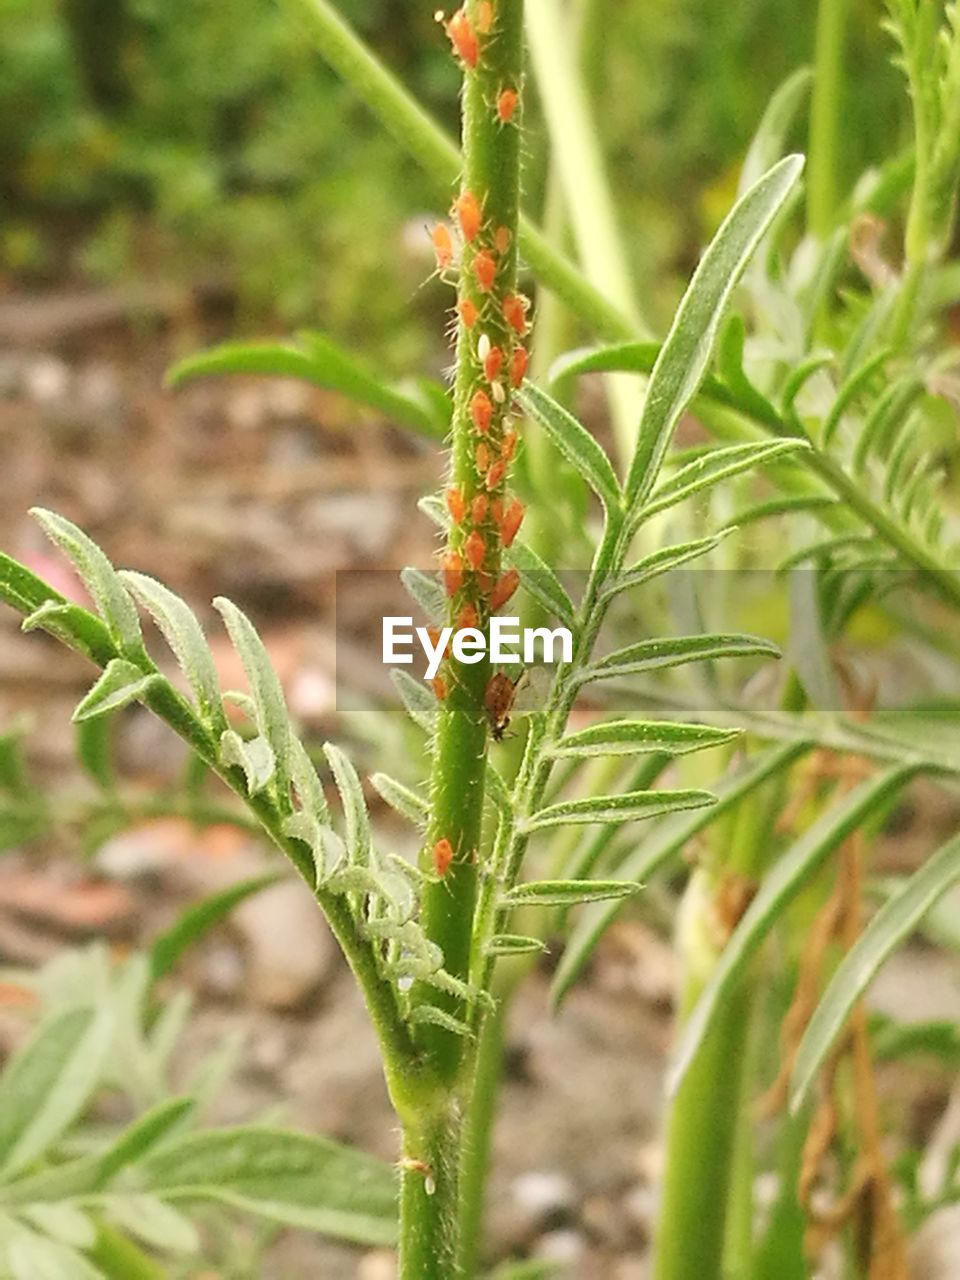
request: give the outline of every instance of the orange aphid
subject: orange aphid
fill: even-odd
[[[442,569],[445,591],[448,597],[454,596],[460,589],[463,583],[464,567],[462,557],[456,551],[451,551],[444,557]]]
[[[497,252],[501,255],[505,254],[510,246],[511,238],[511,231],[505,226],[501,226],[496,229],[494,236],[494,246]]]
[[[505,87],[498,96],[496,107],[498,118],[502,124],[510,123],[516,110],[519,100],[519,93],[511,87]]]
[[[472,329],[476,323],[479,313],[477,307],[470,298],[463,298],[458,303],[456,308],[461,321],[466,329]]]
[[[466,513],[466,504],[461,489],[456,486],[451,486],[446,491],[445,497],[446,505],[453,521],[457,525],[461,524]]]
[[[434,626],[427,626],[427,633],[434,650],[438,647],[441,637],[441,633],[440,629]],[[450,657],[450,644],[448,641],[443,654],[444,659]]]
[[[504,548],[509,548],[515,539],[524,517],[525,509],[519,500],[515,499],[504,514],[500,524],[501,540]]]
[[[460,630],[476,628],[479,622],[477,611],[473,604],[468,602],[461,609],[457,617],[457,628]]]
[[[481,212],[479,204],[473,193],[469,190],[465,190],[459,195],[454,203],[454,211],[463,237],[468,243],[473,241],[481,228]]]
[[[489,34],[493,26],[495,14],[493,3],[489,0],[479,0],[476,10],[476,29],[478,33],[484,35]]]
[[[477,65],[479,54],[479,45],[476,32],[465,10],[461,7],[451,18],[446,26],[446,33],[456,53],[467,68],[474,69]]]
[[[489,502],[487,495],[483,493],[479,493],[474,498],[471,505],[471,516],[473,523],[479,525],[485,520],[487,514]]]
[[[478,472],[485,473],[488,469],[490,465],[490,451],[488,446],[483,441],[477,445],[475,453],[475,461]]]
[[[521,335],[525,334],[527,330],[526,312],[527,308],[527,300],[517,293],[508,293],[504,298],[502,307],[504,319],[508,326]]]
[[[528,367],[528,353],[524,347],[518,345],[513,351],[510,362],[510,381],[512,387],[517,388],[521,386]]]
[[[506,463],[499,459],[491,465],[487,471],[485,479],[485,483],[488,490],[492,490],[499,486],[505,476],[506,470]]]
[[[504,433],[501,444],[501,458],[505,463],[511,461],[516,451],[517,439],[517,434],[514,430],[509,430]]]
[[[491,346],[487,352],[483,361],[484,375],[487,381],[493,383],[498,376],[503,364],[504,355],[502,349],[498,346]]]
[[[519,584],[519,573],[514,567],[504,573],[497,582],[490,596],[490,608],[495,611],[507,603],[516,591]]]
[[[453,243],[449,227],[444,223],[437,223],[430,234],[436,256],[437,268],[441,272],[447,269],[451,264],[453,256]]]
[[[486,547],[482,534],[474,529],[467,538],[463,548],[468,562],[474,571],[479,570],[483,565],[486,553]]]
[[[472,421],[477,431],[481,434],[485,434],[489,429],[493,413],[493,404],[485,391],[479,389],[474,394],[470,403],[470,412]]]
[[[443,838],[435,843],[433,850],[433,861],[436,874],[442,878],[448,870],[453,860],[454,854],[453,848],[448,838]]]
[[[497,269],[496,261],[490,251],[483,249],[476,254],[473,264],[473,272],[479,288],[484,292],[489,292],[494,285]]]
[[[431,684],[434,694],[438,701],[442,701],[445,699],[447,690],[445,681],[442,677],[438,675],[431,680]]]

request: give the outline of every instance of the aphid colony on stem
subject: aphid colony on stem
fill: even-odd
[[[458,631],[486,628],[490,616],[505,606],[520,585],[518,570],[500,565],[502,553],[514,544],[524,517],[523,503],[505,491],[520,440],[511,419],[513,393],[522,385],[527,369],[528,300],[516,290],[516,234],[511,229],[515,210],[496,216],[496,200],[475,181],[465,181],[452,202],[449,222],[440,223],[431,233],[439,277],[457,285],[457,368],[454,432],[454,473],[443,497],[450,524],[440,575],[449,606],[449,621]],[[495,71],[499,0],[472,0],[449,17],[436,13],[477,103],[485,104],[489,123],[505,146],[516,145],[508,132],[519,125],[520,92],[514,76],[502,77]],[[475,700],[471,713],[484,722],[496,742],[502,739],[513,703],[514,683],[495,672],[467,696]],[[431,681],[437,700],[448,703],[447,715],[455,715],[465,687],[447,652],[445,670]],[[441,828],[430,852],[435,874],[441,878],[464,856],[459,838]]]

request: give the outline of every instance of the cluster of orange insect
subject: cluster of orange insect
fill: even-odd
[[[495,547],[510,548],[525,516],[522,502],[508,499],[503,491],[519,438],[507,422],[512,392],[520,387],[527,372],[528,354],[523,342],[527,333],[529,301],[517,291],[497,289],[498,275],[511,247],[511,231],[484,218],[483,193],[464,188],[453,202],[450,223],[440,223],[431,231],[438,273],[444,279],[455,263],[455,234],[463,248],[463,275],[457,309],[462,338],[475,354],[477,384],[466,406],[473,440],[474,476],[465,483],[450,485],[445,494],[446,507],[457,533],[441,564],[444,591],[453,604],[457,630],[478,627],[481,613],[494,613],[508,603],[519,585],[519,574],[513,567],[496,577],[490,567]],[[478,70],[485,40],[494,34],[496,11],[494,0],[478,0],[470,16],[463,6],[448,21],[438,12],[454,52],[467,74]],[[508,723],[516,685],[507,676],[494,672],[485,690],[484,709],[494,738],[500,740]],[[489,101],[499,126],[512,127],[519,104],[518,88],[502,84]],[[433,846],[434,871],[442,878],[454,860],[455,851],[446,837]],[[433,679],[434,694],[442,701],[448,687],[442,675]],[[466,590],[471,599],[456,600]]]

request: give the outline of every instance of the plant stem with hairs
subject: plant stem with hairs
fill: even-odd
[[[499,4],[468,3],[448,23],[448,34],[464,69],[462,182],[454,203],[454,222],[461,244],[457,298],[458,319],[451,461],[447,504],[452,520],[442,563],[450,626],[488,629],[490,616],[506,599],[515,578],[501,574],[501,531],[509,506],[506,484],[515,441],[510,422],[511,387],[524,363],[525,308],[517,289],[520,170],[519,96],[522,86],[522,5],[520,0],[499,0]],[[422,919],[426,935],[443,953],[446,972],[461,983],[468,981],[482,831],[488,727],[485,696],[491,671],[488,659],[470,665],[449,657],[436,688],[440,703],[431,774],[431,818],[422,857],[424,871],[438,873],[424,891]],[[401,1230],[401,1273],[404,1278],[452,1275],[460,1132],[468,1056],[462,1028],[468,1013],[462,994],[422,983],[413,993],[415,1016],[421,1024],[419,1043],[437,1075],[439,1096],[430,1102],[431,1115],[405,1126],[405,1167]]]

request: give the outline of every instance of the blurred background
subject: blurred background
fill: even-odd
[[[87,528],[117,563],[160,575],[210,620],[206,602],[218,592],[235,598],[261,626],[297,717],[316,738],[346,735],[361,770],[377,758],[361,724],[345,725],[333,707],[335,573],[425,562],[433,532],[413,504],[440,481],[440,453],[326,393],[298,383],[224,378],[166,392],[163,373],[175,359],[221,338],[318,328],[394,376],[441,373],[451,360],[444,334],[449,293],[434,279],[427,227],[447,202],[314,53],[302,31],[270,0],[0,0],[0,453],[4,491],[0,544],[71,594],[78,590],[26,514],[34,503],[55,508]],[[655,929],[631,921],[612,930],[591,980],[571,997],[563,1021],[551,1022],[536,981],[518,1001],[494,1169],[492,1236],[504,1247],[544,1248],[610,1280],[641,1278],[653,1206],[662,1055],[669,1039],[673,956]],[[93,936],[127,950],[149,939],[184,903],[264,866],[265,853],[248,834],[224,823],[197,830],[174,812],[152,813],[145,797],[175,790],[185,764],[175,740],[136,709],[125,717],[115,751],[128,798],[91,828],[88,798],[74,761],[69,712],[89,682],[89,670],[43,635],[20,636],[17,617],[0,611],[0,735],[22,738],[32,775],[51,797],[46,807],[4,810],[0,891],[0,961],[32,967]],[[773,89],[812,55],[814,6],[776,0],[609,0],[593,5],[582,47],[619,216],[646,315],[662,326],[703,244],[732,200],[744,151]],[[236,1030],[248,1036],[243,1066],[217,1099],[218,1119],[247,1119],[283,1104],[283,1118],[391,1157],[393,1139],[373,1041],[351,983],[315,911],[293,884],[251,900],[193,956],[184,976],[198,1001],[183,1053],[194,1063]],[[430,3],[342,0],[340,9],[437,118],[455,132],[459,78]],[[903,92],[872,1],[852,5],[851,55],[858,66],[845,107],[844,160],[851,177],[895,150],[907,127]],[[223,1277],[389,1277],[390,1260],[291,1234],[275,1242],[239,1235]],[[529,212],[541,214],[550,158],[532,95],[524,187]],[[0,985],[0,1050],[19,1036],[16,986]],[[214,639],[227,684],[240,683],[230,649]],[[377,747],[402,755],[407,746],[381,727]],[[923,982],[928,1004],[953,986]],[[595,1101],[587,1115],[578,1103],[587,1078]]]

